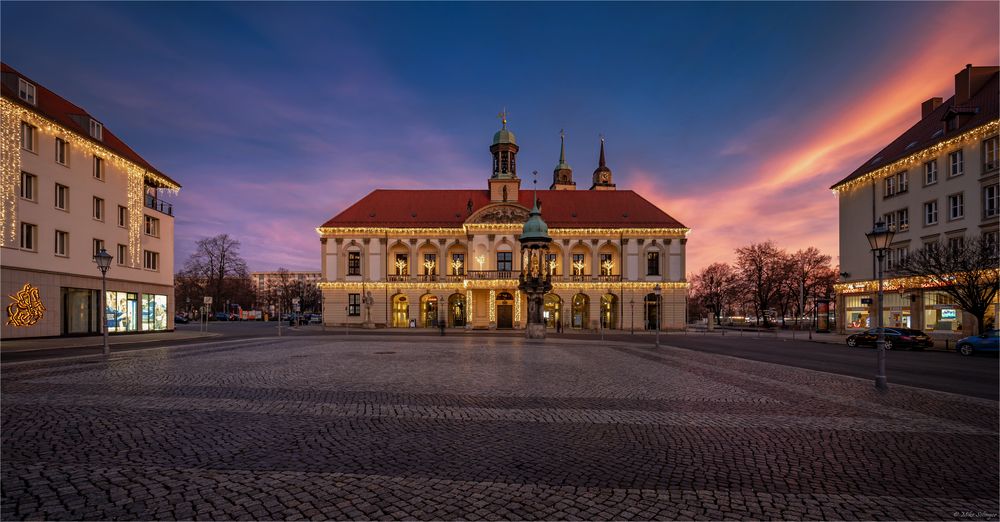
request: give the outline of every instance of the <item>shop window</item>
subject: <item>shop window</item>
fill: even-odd
[[[167,330],[167,295],[142,294],[142,330],[146,331]]]
[[[138,293],[109,291],[106,294],[106,325],[109,332],[120,332],[137,331],[139,326],[138,306],[139,298]]]

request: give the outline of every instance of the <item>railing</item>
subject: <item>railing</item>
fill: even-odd
[[[145,198],[145,207],[173,216],[172,209],[172,204],[146,193]]]
[[[477,280],[498,279],[517,279],[519,272],[511,270],[468,270],[466,278],[469,279]]]
[[[551,277],[553,281],[570,282],[617,282],[621,281],[621,275],[600,275],[576,274],[570,274],[572,275],[555,276]]]

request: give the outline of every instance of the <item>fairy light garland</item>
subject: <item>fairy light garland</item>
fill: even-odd
[[[402,236],[460,237],[477,233],[518,233],[523,229],[523,223],[508,223],[486,224],[470,223],[457,227],[316,227],[316,232],[324,237],[363,236],[376,236],[381,235]],[[665,237],[686,237],[690,232],[690,228],[671,228],[652,227],[648,228],[549,228],[549,236],[571,238],[581,236],[596,236],[616,238],[623,236],[628,238]]]
[[[521,295],[520,290],[516,290],[514,296],[515,300],[514,321],[520,323],[521,319]]]
[[[888,291],[923,288],[936,288],[947,286],[949,284],[935,277],[927,276],[911,276],[898,278],[883,279],[883,289]],[[836,293],[841,294],[860,293],[877,292],[878,288],[878,280],[867,280],[863,281],[840,283],[834,284],[834,289]],[[958,277],[954,275],[946,275],[945,278],[954,280]],[[1000,269],[993,269],[994,273],[1000,275]]]
[[[466,314],[466,321],[470,324],[473,318],[473,294],[472,290],[466,290],[466,303],[467,303],[465,312]]]
[[[38,132],[65,140],[73,150],[77,150],[86,155],[99,157],[125,174],[127,178],[128,227],[129,243],[129,264],[134,267],[142,266],[141,235],[143,225],[144,191],[145,181],[149,180],[176,195],[181,186],[166,177],[148,170],[115,152],[20,105],[5,98],[0,98],[0,114],[2,118],[2,153],[0,179],[0,222],[3,228],[0,240],[3,244],[12,243],[16,235],[17,193],[20,181],[20,125],[22,121],[35,127]]]
[[[20,189],[20,120],[14,116],[12,111],[7,111],[8,102],[4,100],[3,106],[0,142],[0,183],[0,245],[5,246],[15,244],[17,233],[17,200]]]
[[[320,289],[336,289],[357,290],[365,287],[369,288],[430,289],[459,291],[463,289],[470,291],[476,289],[505,290],[517,284],[515,279],[469,279],[453,282],[395,282],[373,281],[360,282],[356,281],[329,281],[316,283]],[[565,281],[552,283],[554,290],[565,289],[583,289],[606,290],[622,289],[651,291],[658,285],[664,289],[685,289],[690,287],[690,283],[686,282],[628,281],[621,282],[607,281]]]
[[[490,289],[489,294],[489,319],[490,323],[495,323],[496,319],[496,309],[495,311],[496,303],[496,293],[494,289]]]
[[[835,185],[832,189],[834,194],[848,191],[863,185],[868,186],[873,180],[877,180],[887,175],[892,174],[917,164],[921,164],[928,160],[941,156],[943,152],[971,141],[977,141],[1000,131],[1000,120],[993,120],[983,125],[914,153],[887,165],[850,180]]]

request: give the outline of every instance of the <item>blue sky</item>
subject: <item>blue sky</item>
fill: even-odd
[[[519,166],[523,178],[536,169],[546,187],[557,160],[560,128],[566,130],[568,159],[579,187],[589,186],[601,132],[607,137],[608,160],[619,188],[637,190],[693,230],[689,247],[689,271],[724,257],[750,241],[770,239],[791,250],[813,245],[836,257],[836,200],[828,188],[919,118],[919,103],[930,96],[951,96],[953,75],[967,63],[997,65],[998,3],[255,3],[2,3],[2,60],[96,115],[146,159],[184,185],[175,200],[177,268],[181,266],[199,238],[226,232],[239,238],[251,269],[319,269],[319,245],[314,228],[374,188],[485,188],[490,166],[488,147],[503,106],[521,147]]]

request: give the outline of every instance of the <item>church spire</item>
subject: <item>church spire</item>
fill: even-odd
[[[572,168],[566,163],[565,156],[565,133],[561,129],[560,134],[561,141],[559,162],[553,172],[553,182],[549,190],[575,190],[575,183],[572,179]]]
[[[590,190],[615,190],[615,185],[612,181],[612,171],[606,166],[605,149],[605,140],[603,135],[601,135],[600,151],[599,158],[599,165],[593,174],[593,184]]]

